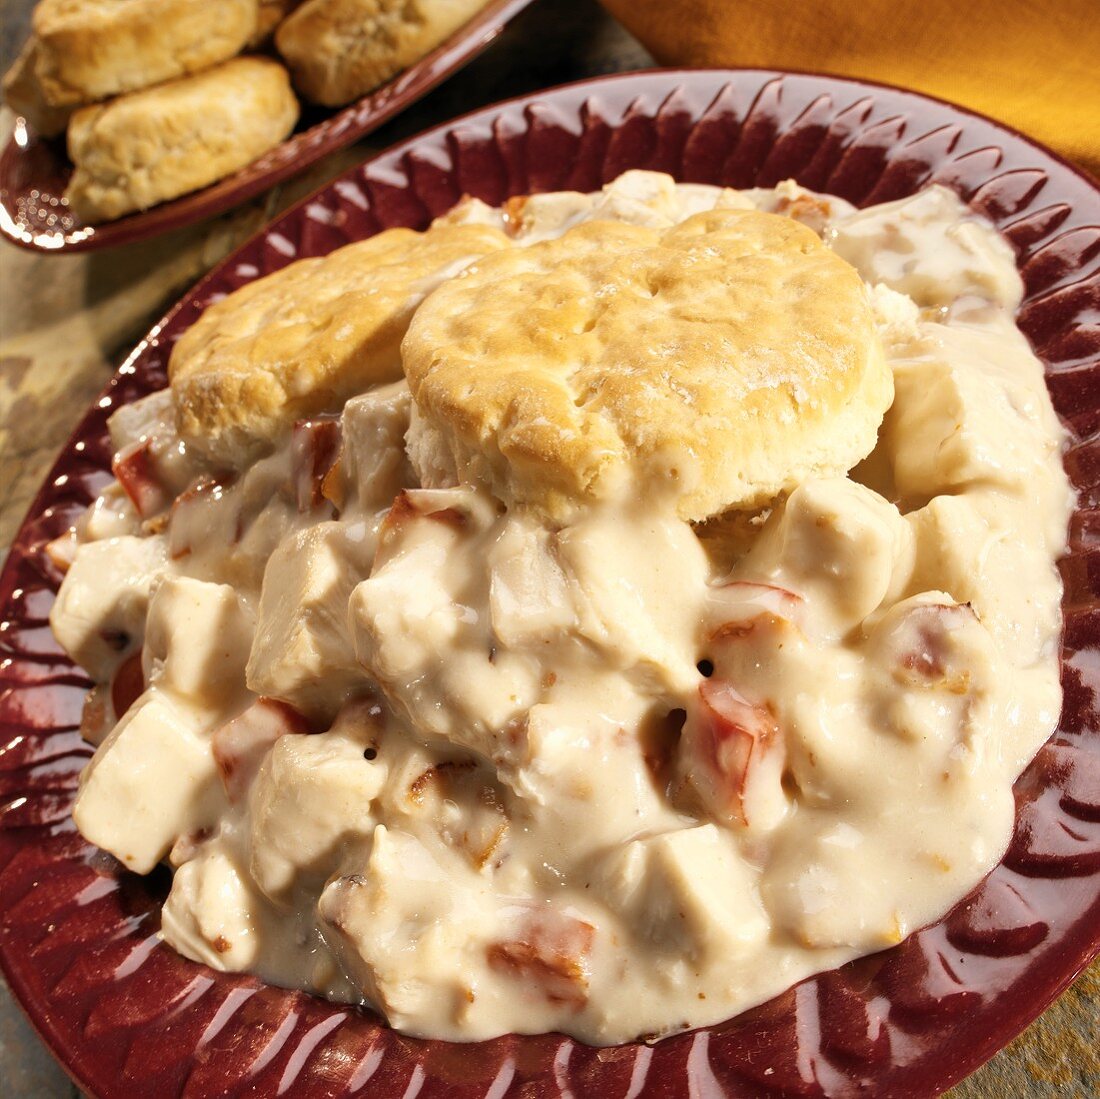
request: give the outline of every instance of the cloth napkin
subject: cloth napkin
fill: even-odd
[[[1023,132],[1100,177],[1100,0],[600,0],[641,42],[660,63],[671,66],[777,68],[868,78],[937,96],[976,110]]]

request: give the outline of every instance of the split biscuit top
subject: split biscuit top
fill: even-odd
[[[484,226],[437,226],[424,233],[394,228],[320,258],[304,259],[244,287],[208,308],[173,348],[169,369],[181,434],[210,455],[234,463],[270,443],[297,418],[338,409],[349,396],[402,376],[400,344],[415,308],[438,284],[487,254],[512,245],[503,232]]]
[[[35,69],[46,101],[55,107],[86,103],[137,90],[210,67],[239,53],[257,29],[258,0],[95,0],[40,0],[33,13],[33,28],[40,45]]]
[[[582,224],[555,240],[498,253],[435,292],[414,318],[402,349],[420,421],[410,442],[415,465],[451,469],[460,480],[486,479],[503,500],[533,505],[555,518],[567,518],[577,505],[623,493],[672,494],[680,517],[691,520],[764,503],[810,476],[843,473],[869,453],[894,390],[863,285],[855,269],[827,249],[810,229],[780,215],[715,209],[668,229],[600,222]]]

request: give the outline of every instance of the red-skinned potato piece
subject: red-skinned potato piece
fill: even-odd
[[[140,439],[117,452],[112,462],[112,472],[131,501],[140,518],[146,519],[167,507],[171,497],[164,487],[156,467],[150,440]]]
[[[551,1003],[567,1005],[579,1011],[587,1001],[590,975],[590,957],[596,929],[587,921],[564,912],[531,908],[519,912],[514,935],[490,945],[486,951],[490,968],[510,974]]]
[[[737,580],[720,585],[715,592],[716,609],[720,609],[734,621],[751,619],[762,613],[793,622],[798,617],[804,602],[801,596],[783,587],[765,583]]]
[[[202,474],[174,500],[171,507],[171,521],[169,527],[169,554],[174,561],[190,554],[193,548],[190,541],[195,527],[205,527],[200,518],[198,523],[188,521],[191,510],[196,507],[202,508],[206,501],[219,499],[222,493],[234,483],[235,475],[231,473]],[[198,519],[202,514],[201,509],[193,518]],[[238,542],[242,531],[237,530]]]
[[[930,603],[912,607],[887,635],[884,643],[896,653],[894,678],[905,686],[947,690],[954,694],[965,694],[970,687],[970,675],[965,661],[958,658],[949,634],[976,622],[976,617],[970,605]]]
[[[291,734],[307,734],[310,730],[306,717],[288,704],[275,699],[261,697],[240,715],[217,729],[212,738],[213,752],[229,801],[234,804],[245,795],[266,753],[281,736]]]
[[[728,682],[712,678],[701,682],[695,703],[689,710],[683,737],[692,760],[691,777],[693,784],[706,803],[720,818],[750,826],[758,823],[753,810],[757,785],[771,780],[782,766],[783,748],[781,733],[775,717],[767,707],[750,703]],[[765,762],[773,765],[765,769]]]
[[[74,561],[79,545],[74,530],[70,529],[63,534],[47,543],[43,547],[43,552],[47,560],[62,576],[67,573]]]
[[[329,474],[338,461],[341,442],[341,422],[337,416],[319,416],[312,419],[299,421],[294,424],[292,439],[294,482],[298,511],[304,513],[314,510],[325,500],[325,484]]]

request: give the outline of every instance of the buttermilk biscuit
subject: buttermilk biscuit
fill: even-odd
[[[39,52],[37,39],[32,35],[26,42],[16,60],[3,78],[3,99],[15,113],[21,116],[43,137],[56,136],[64,131],[72,114],[72,107],[53,107],[46,103],[35,71]]]
[[[208,71],[77,111],[69,125],[68,148],[75,170],[65,195],[71,207],[86,223],[110,220],[206,186],[236,171],[283,140],[297,122],[298,106],[284,68],[272,60],[251,57],[235,59]]]
[[[853,268],[830,252],[812,231],[788,218],[753,211],[713,210],[665,230],[606,222],[584,223],[557,239],[487,257],[473,272],[440,288],[415,315],[403,347],[406,372],[420,418],[412,456],[446,453],[458,478],[486,478],[503,500],[533,504],[554,517],[567,517],[575,503],[623,492],[672,493],[681,517],[698,521],[732,507],[756,507],[809,476],[846,471],[870,451],[893,389],[863,284]]]
[[[370,91],[435,48],[486,4],[486,0],[306,0],[276,31],[276,46],[292,71],[296,87],[309,99],[327,106],[340,106]]]
[[[35,70],[46,101],[55,107],[94,102],[208,68],[239,53],[257,28],[258,0],[90,0],[40,0],[33,13],[33,28],[40,44]]]
[[[231,463],[263,446],[299,417],[340,408],[347,397],[402,376],[400,344],[414,310],[436,286],[482,256],[511,245],[506,235],[484,226],[437,227],[424,234],[399,228],[339,249],[322,258],[304,259],[246,286],[210,307],[176,344],[168,367],[181,433],[201,449]]]

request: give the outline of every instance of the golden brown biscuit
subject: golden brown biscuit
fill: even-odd
[[[427,54],[481,9],[488,0],[306,0],[276,31],[276,46],[292,71],[295,85],[307,98],[327,106],[340,106],[361,96]]]
[[[86,223],[110,220],[200,188],[237,171],[283,140],[297,122],[298,106],[284,68],[276,62],[260,57],[236,58],[211,70],[77,111],[70,124],[67,149],[76,168],[65,195],[70,205]]]
[[[259,0],[107,0],[40,0],[34,11],[32,25],[40,44],[36,73],[47,102],[55,106],[89,103],[143,88],[207,68],[236,55],[256,30]]]
[[[755,507],[809,476],[847,470],[870,451],[893,390],[865,290],[856,270],[829,251],[811,230],[787,218],[753,211],[713,210],[666,230],[607,222],[584,223],[555,240],[487,257],[476,270],[441,287],[415,315],[403,347],[406,374],[430,444],[414,439],[413,454],[446,449],[459,477],[487,478],[502,498],[532,504],[555,516],[566,516],[576,502],[632,491],[674,494],[681,517],[697,521],[732,507]]]
[[[38,40],[32,35],[27,41],[16,60],[3,78],[3,98],[15,113],[23,117],[37,133],[45,137],[56,136],[64,131],[73,112],[70,107],[53,107],[46,103],[35,71],[38,54]]]
[[[320,258],[304,259],[246,286],[210,307],[174,346],[169,369],[181,433],[206,452],[233,463],[279,434],[297,418],[340,408],[346,398],[372,386],[401,378],[400,343],[415,308],[439,283],[486,254],[511,245],[506,235],[484,226],[446,226],[419,233],[406,229],[393,229]]]

